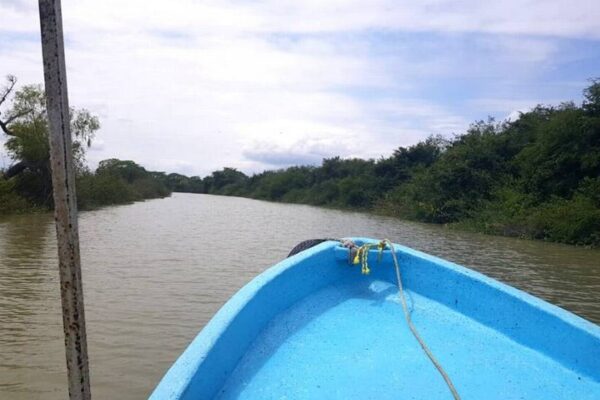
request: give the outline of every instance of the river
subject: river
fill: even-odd
[[[142,399],[147,397],[164,373],[219,307],[238,289],[257,274],[283,258],[296,243],[309,238],[355,236],[386,238],[470,267],[574,312],[596,323],[600,323],[600,251],[547,243],[487,236],[450,230],[439,226],[406,222],[391,218],[298,205],[271,203],[240,198],[176,193],[172,197],[80,213],[80,231],[92,390],[95,399]],[[26,399],[66,399],[67,389],[53,219],[49,213],[8,217],[0,220],[0,398],[5,400]]]

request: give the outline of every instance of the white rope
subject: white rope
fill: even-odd
[[[406,304],[403,288],[400,269],[393,243],[389,239],[385,239],[381,242],[388,244],[390,247],[395,269],[400,298],[407,323],[412,333],[417,340],[428,357],[439,372],[445,381],[455,400],[460,400],[460,397],[450,378],[424,341],[413,324],[411,318],[410,313]]]

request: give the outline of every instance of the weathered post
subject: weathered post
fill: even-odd
[[[72,156],[72,147],[64,51],[61,8],[61,0],[39,0],[39,4],[45,88],[49,126],[50,152],[57,238],[62,307],[70,399],[86,400],[91,398],[90,390],[85,319],[79,246],[75,179]]]

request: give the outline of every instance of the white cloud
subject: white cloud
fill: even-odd
[[[523,111],[514,110],[509,113],[508,114],[504,119],[504,120],[508,121],[513,122],[519,119]]]
[[[493,98],[482,98],[478,99],[474,99],[471,103],[476,107],[493,112],[507,113],[516,110],[526,112],[542,102],[541,100],[531,99],[525,99],[521,100],[517,99]],[[551,103],[558,103],[561,101],[555,101]]]
[[[461,109],[461,101],[438,98],[436,92],[422,93],[431,78],[448,86],[458,80],[484,81],[508,75],[508,80],[533,75],[561,50],[555,37],[600,38],[600,8],[592,2],[539,1],[494,3],[431,1],[420,2],[376,1],[239,2],[235,1],[62,0],[71,105],[87,108],[101,117],[102,128],[88,158],[92,164],[109,157],[133,159],[150,168],[200,174],[228,165],[253,172],[289,160],[339,154],[347,156],[377,157],[400,145],[409,145],[431,133],[451,134],[467,127],[472,113]],[[2,24],[0,28],[0,74],[15,73],[23,83],[42,82],[41,52],[37,37],[39,26],[35,2],[14,1],[1,3]],[[478,60],[465,53],[463,34],[484,57]],[[427,33],[436,37],[410,41],[405,34]],[[520,107],[497,108],[507,113]]]
[[[335,140],[329,137],[323,138],[310,138],[288,144],[284,143],[262,142],[256,142],[243,153],[246,158],[252,162],[274,168],[285,167],[293,165],[320,165],[323,158],[330,158],[336,156],[349,157],[352,153],[352,147],[354,143],[350,141],[341,141]]]
[[[66,20],[75,30],[88,29],[99,31],[142,31],[147,28],[198,33],[211,33],[216,31],[313,33],[382,30],[457,32],[479,32],[509,34],[543,35],[569,37],[599,37],[600,11],[597,2],[585,0],[572,1],[562,0],[509,0],[498,2],[431,0],[421,1],[375,0],[367,2],[355,0],[338,1],[334,0],[288,1],[275,0],[251,2],[225,1],[205,1],[181,0],[168,2],[157,0],[105,0],[100,2],[93,0],[64,0],[63,11]],[[37,10],[36,3],[16,0],[4,0],[2,4],[5,30],[26,30],[32,25],[31,18]]]

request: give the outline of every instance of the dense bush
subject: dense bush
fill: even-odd
[[[4,180],[0,178],[0,215],[6,214],[23,212],[31,209],[31,204],[17,194],[14,190],[14,181]]]
[[[86,172],[77,176],[77,197],[79,209],[90,209],[102,206],[127,203],[147,199],[164,197],[169,195],[170,191],[167,187],[164,174],[148,171],[134,162],[115,159],[108,159],[100,162],[95,173]]]
[[[77,192],[78,207],[83,210],[96,208],[102,206],[108,205],[129,203],[135,200],[135,195],[131,185],[127,184],[125,180],[114,176],[98,174],[84,174],[78,177],[76,184]]]
[[[166,197],[172,193],[162,178],[163,174],[147,171],[142,167],[131,161],[123,161],[113,159],[107,160],[118,165],[116,169],[99,168],[95,173],[88,171],[81,171],[76,178],[77,201],[79,210],[87,210],[109,205],[124,204],[146,199]],[[48,209],[52,202],[48,201],[43,205],[35,205],[19,194],[22,190],[32,191],[44,180],[39,180],[37,174],[23,173],[18,178],[6,179],[0,178],[0,215],[29,211],[37,209],[41,210]],[[135,175],[129,173],[128,168],[137,171]],[[99,165],[107,165],[104,161]],[[19,184],[23,186],[19,191]],[[126,164],[127,168],[121,167]]]

